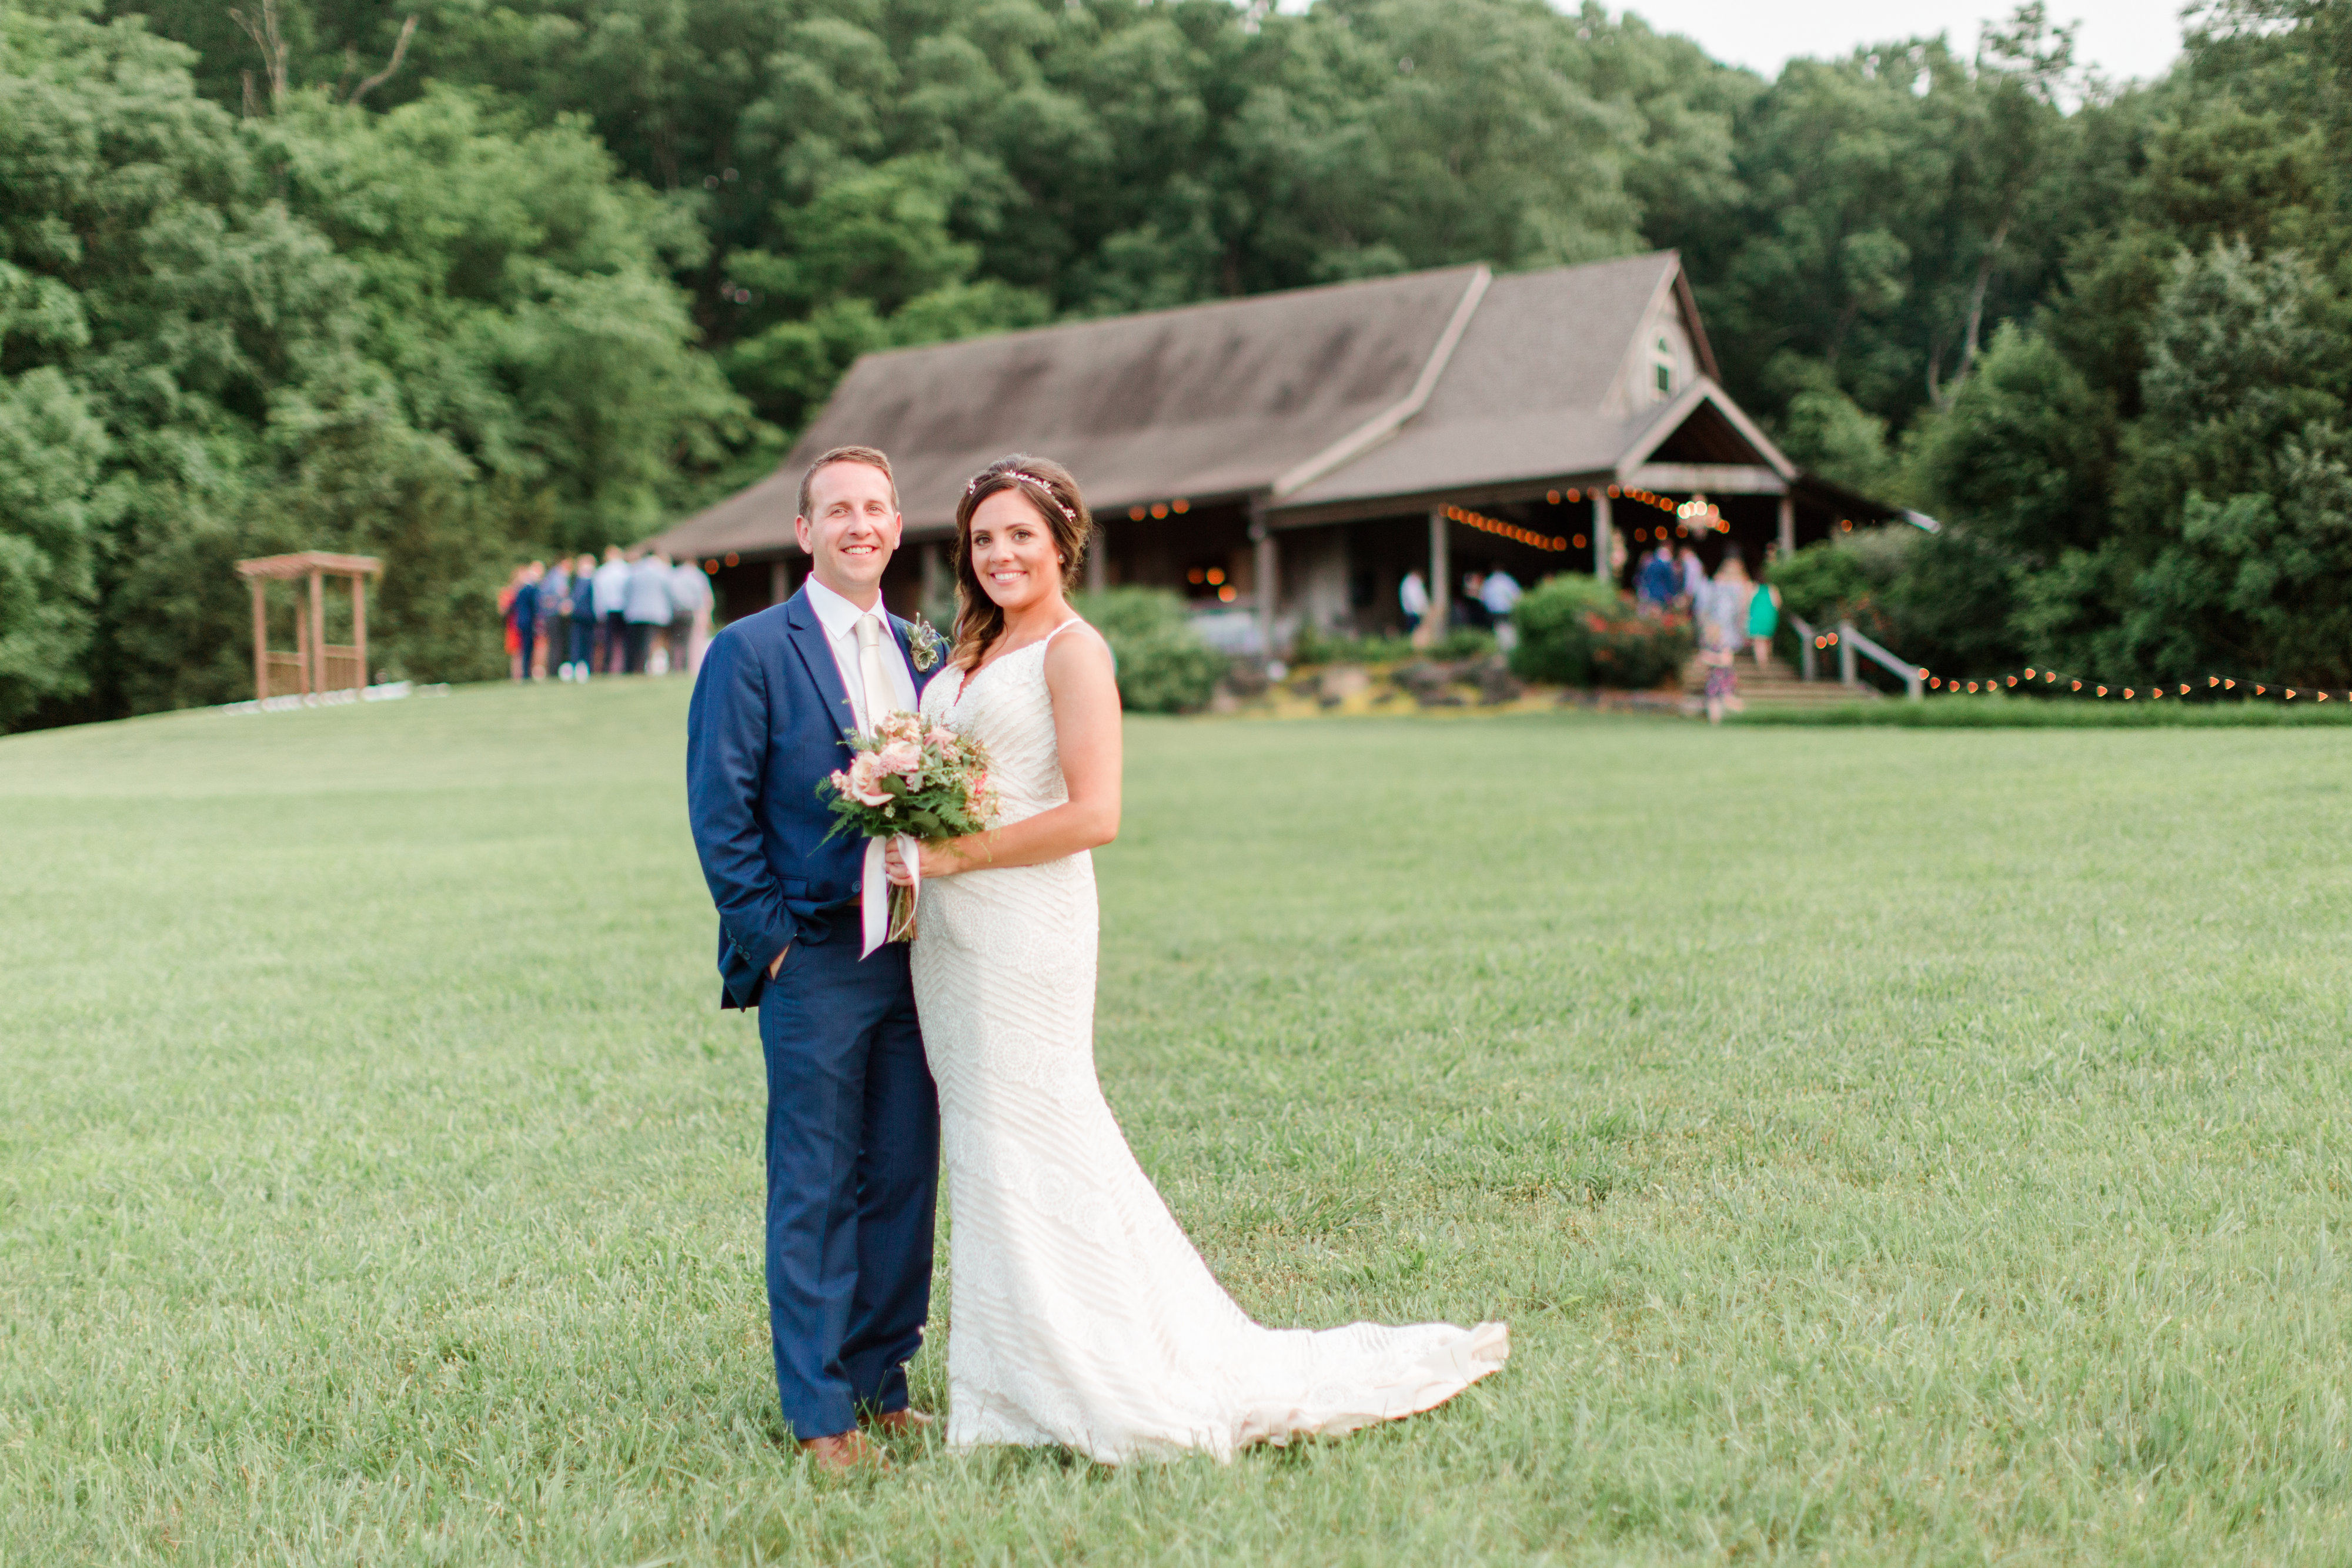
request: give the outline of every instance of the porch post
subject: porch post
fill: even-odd
[[[248,579],[252,593],[255,679],[257,701],[265,700],[268,697],[266,596],[265,580],[256,574]]]
[[[1426,624],[1432,628],[1432,640],[1443,638],[1451,628],[1451,592],[1450,545],[1447,521],[1442,510],[1433,509],[1429,513],[1430,606]]]
[[[369,685],[364,573],[354,571],[351,576],[352,601],[353,629],[356,660],[358,667],[356,689],[363,690]]]
[[[1604,489],[1596,489],[1591,493],[1594,576],[1604,583],[1614,580],[1612,567],[1612,512],[1611,501]]]
[[[782,604],[789,598],[792,588],[788,563],[785,558],[780,557],[771,562],[770,587],[771,605]]]
[[[1275,657],[1274,625],[1277,598],[1277,547],[1273,532],[1264,519],[1259,502],[1252,501],[1249,536],[1254,545],[1254,564],[1261,645],[1265,658],[1270,661]]]
[[[1106,528],[1097,520],[1087,554],[1085,569],[1087,591],[1099,594],[1109,587],[1108,570],[1108,532]]]
[[[928,541],[919,548],[921,608],[927,612],[929,606],[952,591],[951,585],[948,580],[943,545],[938,541]]]
[[[1778,543],[1780,555],[1784,559],[1794,554],[1796,549],[1793,497],[1785,488],[1780,497],[1778,510]]]

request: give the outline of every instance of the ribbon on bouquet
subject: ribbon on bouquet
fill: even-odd
[[[888,931],[891,888],[885,863],[888,845],[896,843],[912,878],[907,893],[910,902],[919,896],[920,877],[920,843],[914,836],[902,834],[887,839],[880,837],[868,838],[863,868],[861,906],[863,938],[861,961],[886,942]]]

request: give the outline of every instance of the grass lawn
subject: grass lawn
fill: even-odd
[[[2349,737],[2326,729],[1979,730],[1736,728],[1591,716],[1130,724],[1127,833],[1103,854],[1102,1071],[1110,1101],[1181,1219],[1245,1307],[1268,1322],[1507,1318],[1512,1364],[1444,1411],[1331,1444],[1110,1471],[1053,1454],[904,1451],[893,1477],[819,1480],[780,1442],[759,1274],[761,1071],[753,1027],[713,1009],[712,920],[686,833],[679,772],[685,683],[604,683],[265,716],[177,716],[0,740],[0,1563],[2341,1563],[2352,1557],[2352,1238]],[[917,1397],[943,1400],[945,1281]]]

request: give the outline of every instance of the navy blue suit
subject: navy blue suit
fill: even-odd
[[[887,944],[861,962],[858,910],[864,841],[825,837],[835,821],[817,792],[820,780],[847,761],[855,715],[821,623],[803,592],[784,603],[729,625],[710,642],[688,715],[688,781],[692,835],[719,914],[721,1007],[757,1008],[768,1079],[766,1270],[776,1369],[783,1414],[802,1439],[849,1431],[860,1407],[888,1412],[908,1404],[905,1364],[919,1345],[929,1307],[939,1147],[936,1090],[924,1059],[905,944]],[[890,620],[901,657],[908,653],[906,622]],[[781,951],[784,960],[772,982],[766,971]]]

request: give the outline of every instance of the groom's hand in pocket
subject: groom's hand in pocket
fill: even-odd
[[[768,967],[767,971],[767,977],[772,981],[780,971],[782,964],[790,952],[792,944],[788,942]]]

